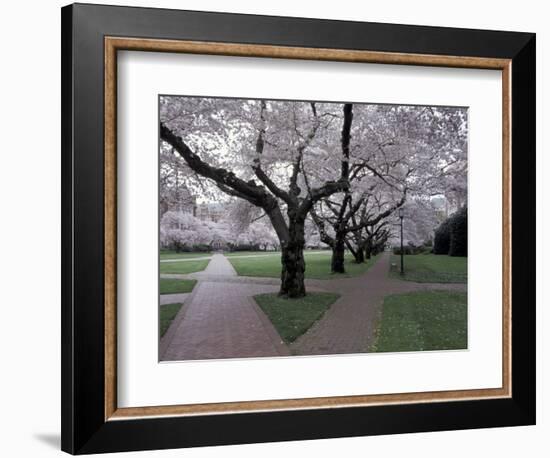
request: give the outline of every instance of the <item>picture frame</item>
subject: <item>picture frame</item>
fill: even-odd
[[[535,59],[535,34],[525,33],[339,21],[79,4],[62,8],[62,427],[62,450],[76,454],[371,435],[535,424]],[[497,69],[502,72],[503,218],[503,260],[501,268],[503,277],[502,388],[490,389],[316,398],[117,408],[117,249],[117,125],[116,120],[117,52],[123,50],[215,55],[445,67]]]

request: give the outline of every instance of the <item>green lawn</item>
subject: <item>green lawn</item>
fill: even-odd
[[[160,262],[160,273],[166,273],[187,274],[189,273],[201,271],[205,269],[209,262],[209,258],[204,260],[183,261],[177,262]]]
[[[467,294],[462,292],[438,291],[426,291],[386,296],[382,308],[382,316],[378,327],[376,342],[370,351],[386,352],[463,349],[467,349]]]
[[[253,255],[267,255],[265,256],[273,255],[277,255],[281,256],[279,251],[235,251],[233,252],[224,252],[225,257],[235,257]]]
[[[347,254],[345,260],[346,274],[332,274],[330,270],[331,257],[330,252],[306,252],[304,253],[306,264],[305,279],[325,279],[349,277],[357,276],[367,271],[373,265],[375,258],[373,258],[367,262],[362,264],[355,264],[351,255]],[[235,269],[240,276],[245,276],[268,277],[279,278],[281,274],[281,262],[280,253],[277,253],[272,256],[268,256],[253,258],[252,257],[239,259],[238,256],[227,257]]]
[[[308,330],[316,321],[320,319],[329,307],[335,302],[339,295],[332,293],[310,292],[304,298],[296,299],[291,299],[280,297],[275,293],[264,294],[253,296],[257,303],[268,317],[282,338],[287,343],[291,343]]]
[[[467,283],[467,257],[453,257],[445,255],[422,254],[416,255],[404,255],[404,266],[405,276],[400,276],[400,256],[392,255],[390,263],[395,264],[390,270],[390,275],[397,278],[409,281],[428,283]]]
[[[226,252],[223,254],[227,257],[231,257],[248,256],[252,255],[271,256],[276,256],[281,257],[281,251],[235,251],[233,252]],[[307,250],[306,253],[311,254],[327,254],[331,252],[327,250]]]
[[[186,293],[190,293],[193,289],[198,280],[179,279],[165,278],[160,278],[160,294],[169,294]]]
[[[182,303],[174,303],[172,304],[160,305],[160,332],[161,338],[165,334],[173,320],[182,306]]]
[[[199,258],[208,257],[212,256],[212,253],[204,252],[182,252],[178,253],[174,251],[166,250],[160,250],[160,260],[169,259],[176,259]]]

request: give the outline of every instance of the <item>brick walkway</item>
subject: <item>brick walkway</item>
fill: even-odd
[[[306,280],[306,288],[311,291],[337,291],[341,296],[318,322],[288,348],[284,343],[267,317],[256,304],[252,296],[259,294],[279,291],[280,280],[275,278],[239,277],[228,260],[223,255],[214,254],[206,270],[191,274],[163,274],[162,277],[179,278],[194,278],[199,281],[160,342],[160,359],[164,361],[282,356],[354,353],[366,351],[372,342],[383,298],[389,294],[430,289],[443,289],[466,290],[466,284],[433,284],[408,282],[388,277],[389,255],[385,252],[366,273],[359,277],[330,280]]]
[[[233,277],[238,276],[232,265],[227,259],[224,255],[218,253],[213,255],[212,255],[211,259],[205,270],[196,273],[197,277],[224,276],[228,276]]]
[[[173,294],[164,294],[160,295],[160,304],[163,305],[175,303],[183,303],[187,298],[190,294],[191,293],[177,293]]]
[[[236,358],[289,355],[289,351],[268,319],[258,307],[252,297],[257,294],[277,291],[277,285],[269,283],[262,284],[239,281],[236,272],[226,257],[220,254],[214,254],[205,271],[179,276],[187,278],[196,278],[198,282],[189,299],[183,306],[165,335],[161,340],[160,349],[160,360],[182,360]]]
[[[184,305],[176,317],[170,328],[161,341],[161,360],[182,360],[236,358],[289,355],[289,351],[282,341],[267,318],[255,303],[251,296],[258,294],[278,291],[277,287],[270,285],[252,285],[217,282],[212,282],[205,280],[196,285],[188,303]]]
[[[326,288],[342,295],[324,315],[322,319],[315,324],[303,335],[296,340],[291,346],[292,353],[298,355],[307,355],[361,353],[366,351],[373,342],[375,327],[379,317],[384,296],[394,294],[425,290],[435,290],[440,289],[466,291],[466,284],[446,284],[418,283],[393,279],[388,276],[389,266],[389,253],[383,253],[372,267],[363,275],[359,277],[326,281]]]

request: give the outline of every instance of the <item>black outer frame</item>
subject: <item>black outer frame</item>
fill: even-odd
[[[535,351],[535,34],[525,33],[340,21],[81,4],[62,7],[62,388],[62,450],[75,454],[355,436],[535,424]],[[512,59],[512,364],[512,397],[508,399],[444,402],[307,410],[104,421],[104,229],[104,36],[152,38],[276,45]]]

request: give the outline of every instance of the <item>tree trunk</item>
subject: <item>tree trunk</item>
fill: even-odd
[[[304,223],[300,221],[296,222],[291,220],[289,223],[289,235],[288,240],[282,244],[282,262],[281,285],[279,295],[291,298],[297,298],[304,297],[306,293],[304,278],[305,276],[305,262],[303,253],[305,242],[304,227]]]
[[[373,253],[373,246],[372,241],[370,235],[364,246],[365,258],[368,260],[370,260]]]
[[[370,244],[367,244],[365,248],[365,258],[368,260],[370,260],[372,255],[372,248]]]
[[[365,262],[364,252],[362,247],[359,247],[355,255],[355,262],[359,264]]]
[[[344,261],[345,249],[345,232],[338,231],[335,235],[334,244],[332,250],[331,271],[334,273],[345,273]]]
[[[363,263],[364,261],[364,257],[360,243],[357,242],[357,236],[356,239],[356,244],[357,248],[353,248],[355,247],[346,239],[346,245],[348,249],[354,257],[355,261],[355,263]]]
[[[300,202],[301,191],[296,181],[300,170],[300,161],[296,162],[288,191],[278,187],[262,169],[259,157],[263,153],[265,126],[260,129],[256,145],[257,159],[252,167],[256,176],[263,183],[258,185],[254,179],[246,181],[238,177],[232,171],[211,165],[204,161],[177,135],[161,121],[160,126],[160,138],[174,148],[192,170],[200,176],[213,180],[222,191],[231,196],[241,198],[262,209],[267,213],[280,242],[282,254],[281,294],[290,297],[302,297],[306,294],[304,281],[305,263],[303,253],[305,242],[304,227],[305,219],[315,203],[335,193],[349,190],[348,172],[349,165],[343,165],[341,177],[336,181],[326,181],[322,186],[308,190],[309,195]],[[351,124],[353,116],[351,104],[344,104],[344,126],[342,132],[342,152],[345,157],[349,159],[349,148]],[[278,199],[287,203],[288,226],[281,212]],[[308,144],[303,144],[299,153],[301,154]],[[313,138],[315,131],[311,132],[309,140]],[[314,104],[312,109],[316,117]],[[266,107],[264,102],[262,108]]]

